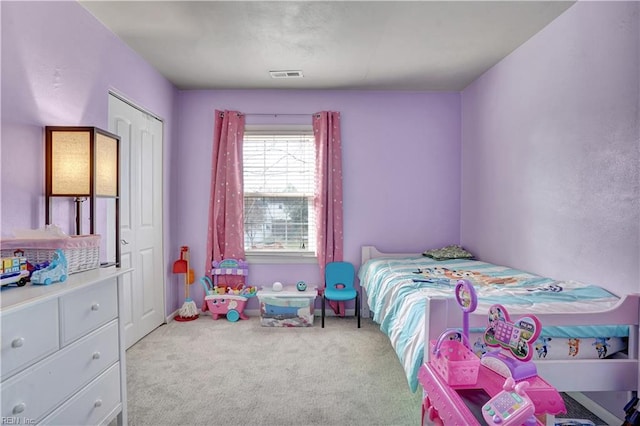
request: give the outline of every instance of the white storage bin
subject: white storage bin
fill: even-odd
[[[293,286],[285,286],[282,291],[274,291],[269,288],[265,288],[257,292],[261,314],[261,325],[267,327],[308,327],[313,326],[314,316],[314,306],[317,295],[317,291],[314,287],[303,291],[299,291]]]

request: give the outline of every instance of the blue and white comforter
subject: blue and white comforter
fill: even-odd
[[[438,261],[422,256],[408,258],[378,258],[367,261],[359,270],[360,285],[366,290],[367,302],[374,315],[373,319],[389,338],[405,371],[410,388],[415,392],[417,388],[417,373],[423,361],[424,341],[424,323],[427,298],[435,296],[453,297],[453,290],[459,279],[467,279],[473,283],[478,296],[478,311],[487,311],[492,304],[499,303],[507,307],[517,305],[519,310],[523,308],[532,313],[581,313],[610,308],[616,304],[618,297],[599,287],[572,281],[558,281],[518,270],[478,261],[462,259],[445,261]],[[628,336],[627,327],[547,327],[543,327],[542,336],[577,337],[608,336]]]

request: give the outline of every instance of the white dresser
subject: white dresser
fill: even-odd
[[[118,425],[126,425],[126,380],[124,334],[120,311],[122,294],[119,277],[129,271],[112,267],[73,274],[63,283],[55,283],[48,286],[29,285],[19,288],[5,286],[0,293],[1,350],[0,363],[1,380],[0,392],[2,424],[31,424],[81,426],[106,424],[117,418]]]

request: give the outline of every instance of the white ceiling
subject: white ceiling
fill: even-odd
[[[575,1],[550,1],[80,1],[85,8],[180,89],[346,89],[381,90],[461,90],[569,8]],[[305,78],[271,79],[270,70],[301,70]]]

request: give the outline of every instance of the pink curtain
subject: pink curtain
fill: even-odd
[[[342,162],[340,112],[325,111],[314,114],[313,119],[316,153],[316,178],[315,205],[317,225],[317,254],[322,278],[324,277],[325,265],[331,261],[343,261],[343,214],[342,191]],[[344,316],[344,302],[330,303],[336,314]]]
[[[212,163],[211,187],[209,209],[206,265],[205,272],[207,276],[211,276],[212,260],[218,261],[229,258],[238,259],[245,259],[244,242],[243,213],[243,175],[242,146],[245,118],[242,114],[236,111],[223,111],[215,110],[215,118]]]

